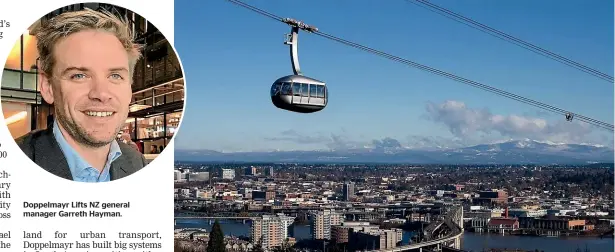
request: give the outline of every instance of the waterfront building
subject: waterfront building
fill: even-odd
[[[280,213],[276,215],[264,215],[258,218],[253,219],[250,232],[250,241],[255,244],[262,243],[262,248],[267,250],[279,247],[288,241],[288,228],[294,222],[294,218]]]
[[[509,215],[513,217],[543,217],[547,215],[547,210],[545,209],[509,209]]]
[[[492,217],[492,215],[491,211],[484,210],[480,210],[478,211],[474,211],[466,212],[465,211],[464,216],[468,221],[466,227],[477,232],[484,232],[484,228],[486,228],[488,224]]]
[[[339,225],[343,222],[344,218],[342,213],[338,213],[333,210],[329,209],[325,209],[317,212],[313,212],[309,214],[311,232],[312,238],[317,240],[324,239],[331,239],[331,227]]]
[[[361,231],[353,232],[350,236],[349,243],[353,249],[362,250],[382,250],[396,248],[398,240],[398,235],[397,231],[393,230],[373,229]]]
[[[580,219],[554,218],[548,218],[546,219],[530,217],[521,217],[519,219],[520,227],[526,229],[552,230],[561,230],[559,231],[568,230],[572,230],[581,231],[590,230],[594,227],[591,225],[587,225],[586,220]]]
[[[511,218],[492,218],[488,223],[487,228],[490,232],[491,231],[498,233],[502,233],[518,230],[519,228],[519,222],[517,219]]]

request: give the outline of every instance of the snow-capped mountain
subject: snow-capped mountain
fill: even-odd
[[[374,163],[410,163],[433,164],[577,164],[600,163],[614,163],[614,150],[608,147],[585,144],[571,144],[544,142],[526,139],[490,144],[483,144],[469,147],[449,149],[409,149],[401,147],[391,148],[362,148],[345,150],[323,151],[286,151],[264,152],[245,152],[225,153],[208,150],[177,150],[174,157],[179,161],[198,161],[209,162],[213,161],[226,162],[310,162],[345,163],[355,162]]]

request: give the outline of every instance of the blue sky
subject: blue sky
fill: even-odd
[[[612,144],[613,134],[578,122],[566,123],[563,117],[543,112],[536,108],[304,32],[299,34],[299,57],[304,75],[326,81],[330,94],[329,104],[323,111],[311,114],[297,114],[277,109],[271,103],[268,90],[275,79],[292,73],[287,46],[283,44],[285,34],[289,32],[288,26],[223,0],[175,1],[175,45],[184,68],[187,86],[187,105],[176,141],[177,149],[206,149],[223,151],[291,150],[322,149],[378,145],[392,142],[411,147],[456,146],[524,138],[556,142]],[[251,4],[280,16],[298,19],[315,26],[324,32],[501,89],[613,124],[613,85],[607,82],[504,41],[402,0],[379,1],[367,0],[312,1],[246,0]],[[490,1],[484,0],[466,1],[438,0],[432,2],[500,30],[592,67],[613,76],[613,1]]]

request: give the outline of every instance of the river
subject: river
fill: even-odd
[[[613,238],[575,237],[567,237],[563,238],[547,237],[513,236],[505,236],[494,234],[479,234],[467,232],[462,235],[462,250],[479,252],[484,248],[515,248],[529,250],[537,250],[547,252],[575,252],[578,247],[583,251],[587,248],[592,252],[614,252],[614,246]],[[244,236],[249,237],[250,227],[249,223],[244,224],[236,221],[224,221],[220,224],[225,235]],[[177,219],[175,228],[204,228],[208,231],[212,228],[208,220],[190,219]],[[293,229],[294,237],[298,240],[311,239],[309,225],[293,225]],[[402,243],[407,244],[412,233],[405,231]]]

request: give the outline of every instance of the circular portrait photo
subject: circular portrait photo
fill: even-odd
[[[113,5],[98,3],[84,3],[65,6],[47,14],[32,24],[18,39],[6,60],[1,79],[1,105],[5,123],[20,149],[36,164],[51,174],[76,182],[105,182],[121,179],[137,172],[145,167],[162,152],[177,132],[184,108],[185,87],[182,68],[175,50],[160,31],[146,19],[128,9]]]

